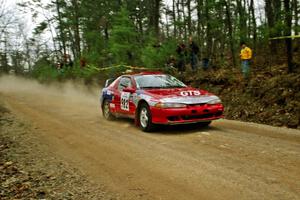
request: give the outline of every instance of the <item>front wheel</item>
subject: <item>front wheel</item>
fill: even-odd
[[[102,108],[102,113],[104,118],[108,120],[113,120],[114,118],[114,117],[111,112],[110,109],[110,104],[108,100],[104,100]]]
[[[146,132],[150,132],[154,130],[155,125],[152,123],[152,119],[151,112],[149,106],[145,103],[140,106],[138,118],[139,122],[139,125],[142,130]]]

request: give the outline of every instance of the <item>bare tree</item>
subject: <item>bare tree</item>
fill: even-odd
[[[14,25],[16,25],[17,20],[15,16],[13,11],[9,8],[4,0],[0,0],[0,71],[2,71],[6,73],[10,70],[8,61],[9,59],[9,52],[10,32],[14,30],[12,30]]]

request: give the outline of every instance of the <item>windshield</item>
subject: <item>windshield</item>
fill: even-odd
[[[174,77],[169,75],[159,74],[152,75],[154,74],[150,75],[139,75],[134,77],[135,80],[137,85],[137,88],[142,89],[161,88],[180,88],[187,87],[186,85]]]

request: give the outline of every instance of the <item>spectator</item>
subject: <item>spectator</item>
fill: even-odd
[[[56,66],[57,68],[57,70],[61,70],[63,67],[63,63],[61,62],[57,62]]]
[[[199,52],[199,48],[197,44],[193,41],[193,40],[191,36],[189,39],[189,43],[190,59],[190,63],[193,71],[196,71],[197,69],[198,57],[197,57]]]
[[[177,67],[179,72],[183,72],[185,69],[185,62],[186,48],[184,43],[182,41],[177,47],[176,51],[178,56],[178,58]]]
[[[167,63],[167,67],[175,67],[176,63],[176,59],[175,59],[174,55],[170,55],[170,57],[168,59],[166,65]]]
[[[204,70],[207,70],[209,67],[210,62],[209,58],[206,57],[202,59],[202,66]]]
[[[86,66],[86,59],[83,57],[81,57],[80,60],[80,67],[83,68]]]
[[[249,78],[250,68],[250,62],[252,58],[252,50],[248,47],[247,47],[245,42],[241,42],[241,50],[240,54],[241,64],[242,71],[244,79],[248,79]]]
[[[74,62],[70,59],[68,63],[68,66],[72,68],[74,63],[72,63]]]

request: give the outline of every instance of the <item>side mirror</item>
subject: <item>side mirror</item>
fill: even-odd
[[[107,79],[105,82],[105,86],[103,87],[107,87],[116,79],[112,78],[111,79]]]
[[[131,87],[128,87],[123,89],[124,92],[128,92],[132,94],[133,92],[134,94],[136,90],[135,89]]]

